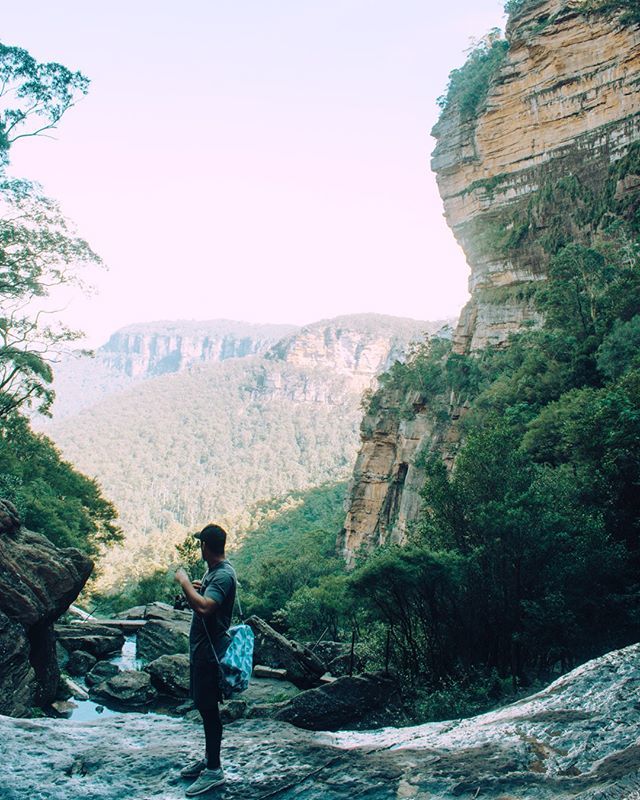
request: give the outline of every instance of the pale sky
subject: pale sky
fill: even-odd
[[[428,162],[434,143],[428,133],[438,117],[436,98],[445,91],[448,71],[461,65],[472,39],[504,25],[503,0],[392,0],[184,0],[180,3],[144,0],[103,2],[26,0],[3,7],[0,41],[28,49],[34,57],[80,70],[92,80],[89,95],[65,115],[54,140],[22,140],[12,153],[12,174],[38,180],[108,264],[109,271],[95,277],[96,296],[70,300],[63,320],[88,332],[88,345],[100,345],[118,326],[157,319],[231,319],[302,324],[341,314],[372,312],[427,319],[455,316],[466,300],[468,267],[442,216],[442,206]]]

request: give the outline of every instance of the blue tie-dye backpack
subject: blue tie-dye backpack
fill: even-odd
[[[235,694],[245,691],[248,687],[252,673],[253,665],[254,634],[251,628],[242,621],[241,624],[230,627],[227,632],[230,640],[222,657],[218,656],[205,624],[204,628],[210,643],[212,651],[218,664],[218,680],[221,694],[223,699],[228,699]],[[243,612],[238,597],[237,602],[241,620],[243,620]]]

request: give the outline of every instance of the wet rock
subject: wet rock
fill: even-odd
[[[382,675],[365,675],[339,678],[320,687],[304,692],[293,698],[277,713],[276,719],[310,730],[336,730],[351,724],[366,716],[371,711],[385,706],[397,691],[394,681]]]
[[[150,675],[145,672],[126,670],[92,687],[90,697],[103,703],[109,707],[118,709],[137,708],[150,704],[157,696],[157,691],[152,685]]]
[[[586,664],[528,699],[474,718],[368,732],[316,733],[266,719],[242,719],[225,727],[222,757],[228,783],[224,790],[206,795],[217,800],[257,800],[268,797],[280,800],[430,800],[606,800],[631,800],[640,794],[640,749],[637,744],[640,714],[636,699],[640,686],[640,644]],[[196,711],[193,724],[179,718],[134,714],[116,715],[83,724],[68,720],[18,720],[1,717],[2,765],[0,772],[0,797],[16,800],[45,796],[49,800],[182,800],[186,783],[179,778],[178,770],[203,748],[202,724]]]
[[[70,653],[79,650],[89,653],[99,660],[106,658],[120,652],[125,641],[123,634],[113,628],[90,622],[80,622],[68,624],[56,624],[54,628],[58,642]]]
[[[106,661],[100,661],[85,675],[85,681],[88,686],[91,687],[117,675],[120,671],[116,665]]]
[[[76,650],[71,653],[66,665],[66,670],[69,675],[76,676],[84,675],[92,669],[96,665],[97,661],[96,657],[89,653],[81,650]]]
[[[66,700],[71,697],[76,700],[85,701],[89,699],[89,695],[88,692],[68,677],[66,676],[61,676],[61,678],[58,693],[58,699]]]
[[[159,693],[179,698],[189,697],[190,683],[190,677],[189,656],[182,654],[161,656],[144,667],[144,671],[149,673],[153,685]]]
[[[66,700],[57,700],[52,703],[51,707],[56,714],[61,717],[70,717],[74,710],[78,708],[77,704],[74,702]]]
[[[163,655],[172,655],[188,652],[189,623],[182,621],[151,620],[137,633],[136,650],[137,657],[151,662]]]
[[[326,671],[326,664],[305,646],[287,638],[277,632],[263,620],[255,615],[245,621],[252,629],[255,635],[254,648],[254,664],[260,664],[279,669],[286,669],[286,678],[300,688],[304,689],[317,685],[319,679]]]
[[[59,681],[59,671],[52,625],[76,597],[91,572],[93,562],[78,550],[71,548],[61,549],[54,546],[46,537],[21,528],[16,510],[11,503],[0,501],[0,714],[25,715],[34,704],[48,704],[56,698]]]

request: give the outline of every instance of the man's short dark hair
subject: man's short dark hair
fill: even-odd
[[[200,532],[195,534],[195,537],[206,544],[214,555],[223,555],[225,551],[227,533],[222,527],[216,524],[207,524]]]

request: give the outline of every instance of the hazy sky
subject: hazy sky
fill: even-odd
[[[462,63],[471,40],[504,23],[501,0],[313,0],[184,0],[180,3],[140,0],[93,2],[28,0],[3,7],[0,41],[26,48],[39,60],[54,60],[85,73],[92,81],[89,95],[65,115],[54,140],[23,140],[13,149],[12,173],[40,181],[108,264],[110,270],[96,277],[97,295],[89,299],[74,298],[64,312],[65,320],[86,330],[91,344],[100,344],[114,329],[131,322],[164,319],[232,318],[251,321],[304,323],[341,314],[367,311],[429,319],[455,315],[466,300],[467,266],[445,222],[429,160],[434,143],[428,134],[437,117],[436,97],[444,92],[449,71]]]

